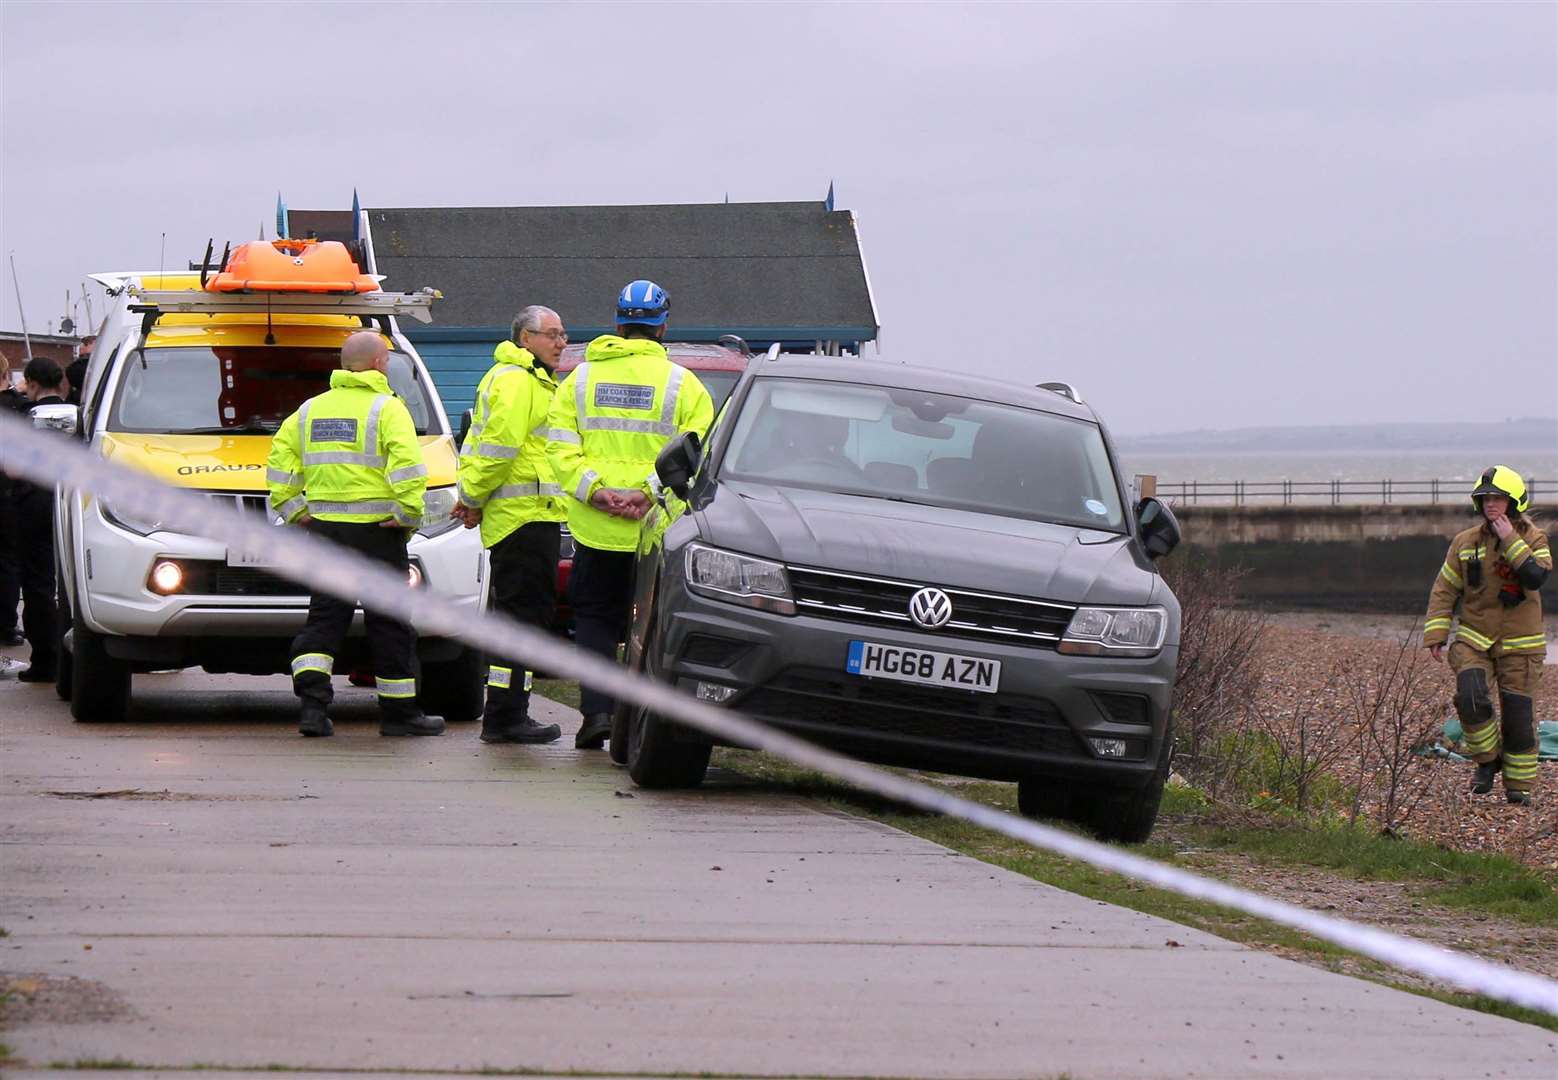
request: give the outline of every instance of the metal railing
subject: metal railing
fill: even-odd
[[[1279,505],[1364,503],[1426,505],[1465,500],[1475,480],[1399,480],[1387,478],[1382,480],[1276,481],[1251,481],[1239,480],[1214,482],[1186,481],[1173,482],[1157,481],[1156,495],[1167,502],[1194,505],[1200,503],[1264,504]],[[1525,478],[1526,486],[1534,501],[1538,492],[1555,486],[1554,482]]]

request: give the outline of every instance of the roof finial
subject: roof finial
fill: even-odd
[[[835,207],[835,193],[834,184],[831,179],[825,202],[825,207],[827,211],[833,211]]]

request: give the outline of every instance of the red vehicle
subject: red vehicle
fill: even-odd
[[[748,365],[748,357],[736,349],[717,344],[683,343],[666,343],[668,355],[673,362],[694,373],[711,395],[716,417]],[[563,528],[561,552],[558,569],[558,605],[553,627],[558,633],[572,633],[572,612],[568,597],[568,584],[571,572],[574,543],[565,524]],[[567,346],[560,359],[557,374],[559,382],[584,359],[585,344],[575,344]]]

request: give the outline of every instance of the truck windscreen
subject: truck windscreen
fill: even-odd
[[[108,422],[110,431],[163,434],[271,434],[306,399],[327,390],[331,373],[340,367],[339,349],[283,346],[150,347],[132,352],[122,364]],[[391,351],[388,379],[392,389],[407,405],[419,434],[442,433],[408,356]]]

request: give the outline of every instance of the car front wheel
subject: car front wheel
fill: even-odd
[[[77,618],[72,626],[71,683],[70,705],[72,717],[79,722],[120,722],[127,719],[131,697],[131,670],[129,662],[112,657],[107,650],[104,637],[90,630]]]
[[[679,739],[676,725],[640,706],[627,706],[623,716],[627,730],[626,762],[630,776],[638,786],[651,789],[691,788],[700,785],[706,775],[712,748],[707,742]],[[644,673],[652,678],[658,677],[652,666],[653,631],[644,647]]]

